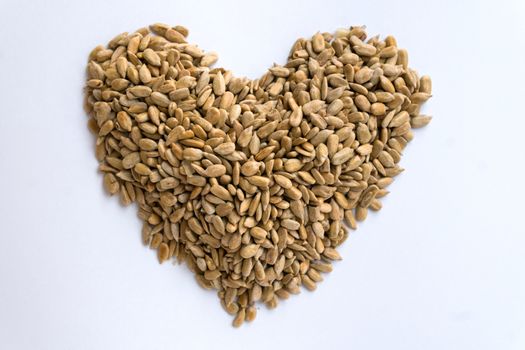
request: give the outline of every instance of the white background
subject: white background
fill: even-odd
[[[250,2],[136,1],[36,1],[0,0],[0,349],[324,349],[525,350],[525,236],[523,208],[525,63],[525,4],[521,1],[270,1]],[[123,31],[131,31],[153,22],[182,24],[190,28],[190,41],[220,54],[219,64],[251,79],[259,76],[274,62],[284,63],[289,49],[296,38],[355,24],[366,24],[370,34],[395,35],[400,46],[409,49],[410,66],[433,77],[433,96],[424,111],[436,117],[428,127],[416,133],[400,164],[407,170],[396,179],[380,213],[369,217],[340,249],[344,258],[313,294],[305,291],[271,311],[261,308],[255,322],[234,330],[214,293],[201,290],[185,266],[159,265],[154,252],[141,245],[140,224],[134,207],[125,208],[104,193],[82,107],[82,89],[88,51]]]

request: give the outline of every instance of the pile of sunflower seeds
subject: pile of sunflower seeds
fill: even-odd
[[[385,189],[403,169],[398,166],[403,149],[413,137],[411,129],[426,126],[432,117],[420,115],[420,107],[431,95],[431,80],[409,68],[407,51],[398,48],[394,37],[368,39],[364,27],[338,30],[335,34],[317,33],[312,38],[296,40],[285,66],[274,65],[258,80],[237,77],[223,68],[209,68],[219,59],[215,53],[207,53],[186,41],[188,31],[185,27],[155,24],[147,28],[118,35],[105,46],[97,46],[89,56],[85,106],[91,116],[89,127],[96,134],[96,154],[107,192],[119,195],[123,204],[138,203],[140,217],[144,222],[142,232],[144,243],[157,250],[159,262],[174,258],[186,262],[202,287],[217,290],[224,309],[234,317],[233,326],[255,319],[257,301],[276,308],[279,300],[300,292],[300,286],[313,291],[323,274],[332,270],[332,261],[342,259],[335,248],[347,238],[348,232],[342,220],[353,230],[369,211],[382,209],[380,199],[389,192]]]

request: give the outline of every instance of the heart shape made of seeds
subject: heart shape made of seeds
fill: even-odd
[[[142,232],[144,243],[157,250],[159,262],[174,258],[186,262],[202,287],[216,290],[225,310],[234,316],[233,326],[255,319],[257,302],[261,301],[273,309],[279,300],[300,292],[300,286],[313,291],[323,274],[332,270],[331,261],[341,259],[336,249],[349,235],[343,219],[351,229],[356,229],[356,221],[364,220],[369,209],[376,211],[381,208],[380,198],[388,194],[386,188],[402,170],[398,165],[403,149],[413,137],[412,128],[426,126],[432,117],[420,115],[420,107],[431,95],[431,79],[427,76],[419,77],[408,65],[407,50],[398,49],[395,38],[367,38],[364,26],[338,30],[335,34],[321,33],[296,41],[284,66],[274,65],[258,80],[239,78],[223,68],[210,68],[217,60],[217,54],[207,53],[186,41],[188,30],[184,27],[156,24],[129,34],[124,32],[111,40],[106,47],[98,46],[91,52],[88,62],[85,106],[90,116],[89,126],[96,136],[96,154],[107,192],[120,195],[122,204],[138,203],[138,216],[144,221]]]

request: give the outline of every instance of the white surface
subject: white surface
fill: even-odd
[[[523,117],[525,34],[523,1],[341,1],[337,2],[263,1],[251,5],[247,2],[137,1],[34,1],[0,0],[1,65],[0,160],[0,349],[16,349],[330,349],[521,350],[525,349],[525,231],[523,221]],[[417,132],[401,163],[407,171],[397,178],[380,214],[371,216],[340,250],[344,258],[314,293],[303,292],[272,311],[261,308],[256,321],[237,330],[230,327],[231,318],[221,308],[214,293],[200,290],[185,266],[158,265],[154,253],[140,244],[140,223],[134,207],[123,209],[117,199],[105,196],[82,106],[82,91],[86,58],[92,47],[108,41],[113,35],[159,21],[190,27],[190,41],[220,53],[219,65],[232,69],[236,74],[257,77],[274,62],[283,63],[295,38],[354,24],[366,24],[370,34],[395,35],[401,47],[408,48],[411,66],[433,78],[434,96],[425,108],[436,117],[426,129]]]

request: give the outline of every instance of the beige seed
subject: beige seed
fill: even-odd
[[[177,43],[184,43],[186,42],[185,39],[184,35],[183,35],[175,29],[169,28],[169,30],[168,28],[164,34],[164,35],[169,41]]]
[[[344,104],[340,99],[336,99],[328,106],[327,110],[327,114],[330,115],[336,115],[344,108]],[[343,125],[339,126],[342,127],[342,126]]]
[[[133,167],[138,163],[140,162],[140,154],[137,152],[132,152],[124,157],[122,161],[122,165],[124,168],[125,169],[129,169]]]
[[[316,290],[317,287],[315,282],[306,275],[303,275],[302,278],[302,282],[306,289],[310,290],[308,291],[312,291]]]
[[[248,128],[242,131],[237,140],[237,144],[242,147],[247,147],[250,142],[252,138],[252,132],[253,128],[251,127]]]
[[[201,160],[203,156],[203,154],[202,150],[195,148],[186,148],[185,150],[184,148],[182,155],[185,160],[196,161]]]
[[[364,144],[366,145],[359,146],[356,150],[356,152],[363,156],[369,155],[371,152],[372,154],[373,146],[369,144]]]
[[[147,48],[143,53],[145,60],[150,64],[154,66],[160,66],[161,64],[161,60],[157,53],[151,49],[149,48]]]
[[[248,161],[242,165],[240,170],[243,175],[249,177],[257,174],[259,170],[260,166],[261,165],[257,162],[253,161]]]
[[[219,185],[212,185],[210,191],[219,198],[226,201],[231,201],[233,200],[231,194],[223,187]]]
[[[128,89],[128,91],[132,94],[137,97],[147,97],[151,95],[152,91],[153,90],[149,87],[145,86],[135,86]]]
[[[216,63],[218,59],[218,58],[217,54],[213,53],[208,53],[201,58],[200,64],[203,66],[207,67],[212,65]]]
[[[404,124],[410,120],[410,118],[409,114],[405,111],[401,111],[401,112],[394,116],[390,123],[387,125],[391,128],[394,128],[399,127]]]
[[[255,244],[245,245],[240,251],[240,255],[245,259],[248,259],[254,257],[256,254],[259,248],[259,245]]]
[[[161,23],[155,23],[149,26],[151,30],[152,31],[160,35],[162,35],[171,27],[167,24]]]
[[[430,77],[426,75],[420,78],[420,92],[430,94],[432,93],[432,82]]]
[[[285,162],[285,170],[290,173],[293,173],[298,171],[301,169],[302,165],[301,161],[297,159],[290,159]]]
[[[221,276],[221,272],[218,270],[206,270],[204,274],[204,278],[207,280],[214,280],[220,277]]]
[[[255,307],[253,306],[251,306],[247,308],[246,311],[245,321],[251,322],[252,321],[256,318],[257,311]]]
[[[303,104],[302,110],[305,115],[310,116],[311,114],[319,112],[321,108],[325,105],[325,102],[320,100],[315,100],[310,102],[309,102],[304,105]]]
[[[322,255],[331,260],[340,260],[342,259],[338,252],[335,249],[327,247],[324,251]]]
[[[321,272],[328,273],[332,271],[332,267],[331,263],[327,262],[315,262],[311,264],[311,267]]]
[[[239,311],[233,321],[233,326],[237,328],[241,326],[244,323],[245,319],[245,310],[244,308],[240,310]]]
[[[354,102],[355,104],[359,109],[360,110],[364,112],[369,112],[371,107],[370,102],[364,95],[359,95],[355,98]]]
[[[300,228],[300,224],[297,221],[289,219],[286,219],[281,221],[281,226],[282,226],[287,229],[292,230],[297,230]]]
[[[275,174],[274,177],[275,182],[285,189],[290,189],[293,185],[290,179],[289,179],[282,175]]]
[[[377,198],[373,200],[372,201],[369,207],[371,210],[378,211],[382,208],[382,204]]]
[[[135,172],[140,175],[145,176],[149,176],[151,173],[152,172],[150,168],[146,165],[141,163],[137,163],[134,167]]]
[[[142,65],[139,69],[139,77],[141,82],[146,84],[150,82],[151,82],[152,78],[151,73],[147,66],[146,65]]]
[[[256,226],[252,228],[251,227],[250,234],[254,239],[256,239],[260,240],[266,238],[267,234],[267,231],[260,227]]]
[[[416,92],[418,93],[415,93],[410,96],[410,101],[411,99],[412,103],[419,104],[421,104],[427,101],[431,96],[429,93],[420,92]]]
[[[366,125],[364,124],[359,124],[359,126],[357,128],[357,139],[361,144],[365,144],[370,142],[372,136],[370,131]]]
[[[363,84],[367,82],[371,79],[374,72],[373,70],[365,66],[355,73],[354,79],[356,83],[361,84]]]
[[[324,236],[324,229],[321,223],[319,222],[314,222],[312,225],[312,229],[317,236],[322,237]]]
[[[169,98],[165,95],[159,92],[153,92],[150,97],[154,104],[155,104],[161,107],[168,107],[171,102]]]
[[[111,87],[112,89],[117,91],[121,91],[127,88],[130,82],[128,80],[118,78],[120,79],[114,79],[111,83]]]
[[[224,165],[220,164],[213,164],[215,165],[211,165],[206,169],[205,176],[210,177],[218,177],[223,175],[226,173],[226,169]]]
[[[108,119],[102,126],[99,131],[99,136],[105,136],[109,134],[113,129],[114,128],[114,124],[113,121],[109,120]]]
[[[221,72],[218,72],[215,77],[213,81],[213,91],[215,95],[220,96],[224,94],[225,90],[225,83],[224,78]]]
[[[355,46],[354,45],[354,50],[358,55],[367,56],[371,56],[375,55],[376,51],[377,51],[375,47],[371,45],[365,44],[361,44],[363,45]]]
[[[266,177],[254,175],[247,178],[248,181],[255,186],[263,188],[268,187],[270,183],[270,179]]]
[[[114,194],[118,193],[119,189],[119,184],[117,180],[114,175],[110,173],[106,173],[104,176],[104,185],[106,189],[109,194]]]
[[[148,151],[152,151],[156,149],[157,149],[157,143],[153,140],[145,138],[143,138],[139,140],[139,147],[143,150]]]
[[[314,51],[318,53],[321,52],[324,48],[324,40],[323,36],[319,33],[318,33],[312,37],[312,46]]]
[[[413,129],[414,128],[420,128],[425,126],[431,121],[432,117],[431,116],[427,116],[422,115],[415,117],[414,117],[410,119],[410,123]]]
[[[167,244],[165,243],[160,243],[160,244],[157,251],[158,253],[158,257],[159,263],[163,263],[165,261],[169,258],[169,248]]]
[[[117,120],[120,127],[126,131],[131,131],[132,126],[132,122],[130,117],[125,111],[121,111],[117,113]]]
[[[218,155],[226,156],[232,154],[235,150],[235,144],[231,142],[226,142],[228,143],[223,143],[214,148],[215,153],[220,154]]]
[[[178,180],[172,177],[168,177],[161,180],[160,179],[159,185],[159,189],[162,191],[171,189],[177,187],[178,183],[179,184]]]
[[[363,221],[366,219],[368,211],[367,208],[363,207],[358,207],[356,208],[355,219],[358,221]]]
[[[372,114],[377,116],[384,115],[386,112],[386,106],[382,103],[373,103],[370,108],[370,110]]]
[[[344,217],[345,217],[345,221],[350,228],[355,230],[357,227],[356,221],[353,213],[352,210],[345,210]]]
[[[382,165],[387,168],[393,167],[395,164],[394,160],[391,155],[387,152],[385,151],[383,151],[379,153],[378,158]]]
[[[303,119],[303,115],[302,108],[300,107],[292,111],[291,116],[290,114],[289,122],[291,127],[298,127]]]
[[[338,165],[342,164],[346,162],[352,158],[354,154],[354,151],[350,148],[346,147],[334,154],[331,161],[333,165]]]

